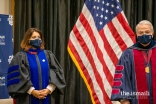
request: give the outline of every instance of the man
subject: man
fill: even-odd
[[[134,45],[125,50],[120,58],[117,66],[116,67],[114,78],[114,83],[112,89],[112,95],[111,97],[112,101],[120,101],[121,103],[122,104],[156,104],[156,42],[152,39],[154,34],[153,26],[152,25],[149,21],[145,20],[139,22],[136,27],[136,31],[138,42],[134,44]]]

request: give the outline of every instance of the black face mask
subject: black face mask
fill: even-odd
[[[31,45],[35,48],[40,48],[40,46],[42,42],[40,39],[36,39],[34,40],[30,40],[30,45]]]
[[[145,44],[149,43],[152,39],[152,35],[148,35],[144,34],[142,36],[138,36],[138,41],[143,44]]]

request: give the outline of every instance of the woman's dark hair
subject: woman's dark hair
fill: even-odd
[[[30,40],[29,40],[33,33],[34,32],[38,32],[40,35],[42,42],[40,48],[40,49],[44,49],[44,43],[45,45],[43,35],[41,31],[36,28],[29,28],[24,35],[24,36],[21,43],[21,47],[24,51],[28,51],[31,47],[32,49],[32,47],[29,43]]]

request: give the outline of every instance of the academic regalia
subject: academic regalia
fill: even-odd
[[[138,42],[124,51],[121,56],[115,70],[114,81],[114,83],[112,87],[112,91],[111,100],[114,101],[119,101],[125,99],[129,100],[130,102],[130,104],[156,104],[156,42],[152,40],[148,46],[146,47],[144,47]],[[145,59],[145,55],[147,55],[147,53],[152,55],[151,56],[149,61],[148,63]],[[144,55],[142,54],[145,53]]]
[[[19,52],[15,55],[10,64],[8,71],[7,81],[8,91],[11,97],[15,99],[16,100],[16,104],[54,104],[55,95],[56,93],[63,94],[62,90],[65,86],[65,82],[63,70],[60,66],[55,57],[51,51],[45,50],[36,49],[36,50],[31,49],[27,52]],[[29,87],[33,87],[37,90],[45,89],[49,84],[52,84],[56,86],[56,88],[52,94],[48,94],[46,98],[41,100],[37,98],[32,95],[30,95],[26,92],[31,88]]]

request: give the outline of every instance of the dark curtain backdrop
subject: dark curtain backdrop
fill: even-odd
[[[64,70],[67,87],[64,90],[64,95],[58,95],[56,100],[56,104],[91,104],[91,99],[85,84],[76,68],[68,54],[67,49],[68,38],[71,31],[82,9],[85,0],[15,0],[14,17],[14,54],[21,50],[20,47],[20,43],[26,30],[31,27],[35,27],[39,29],[43,32],[45,40],[46,46],[45,44],[45,49],[51,50],[54,53],[61,65]],[[140,20],[145,19],[146,19],[152,22],[154,27],[156,27],[156,19],[153,17],[156,17],[156,0],[120,0],[121,6],[122,6],[125,13],[127,19],[132,29],[135,31],[135,26]],[[156,32],[156,28],[154,28],[155,30]]]

